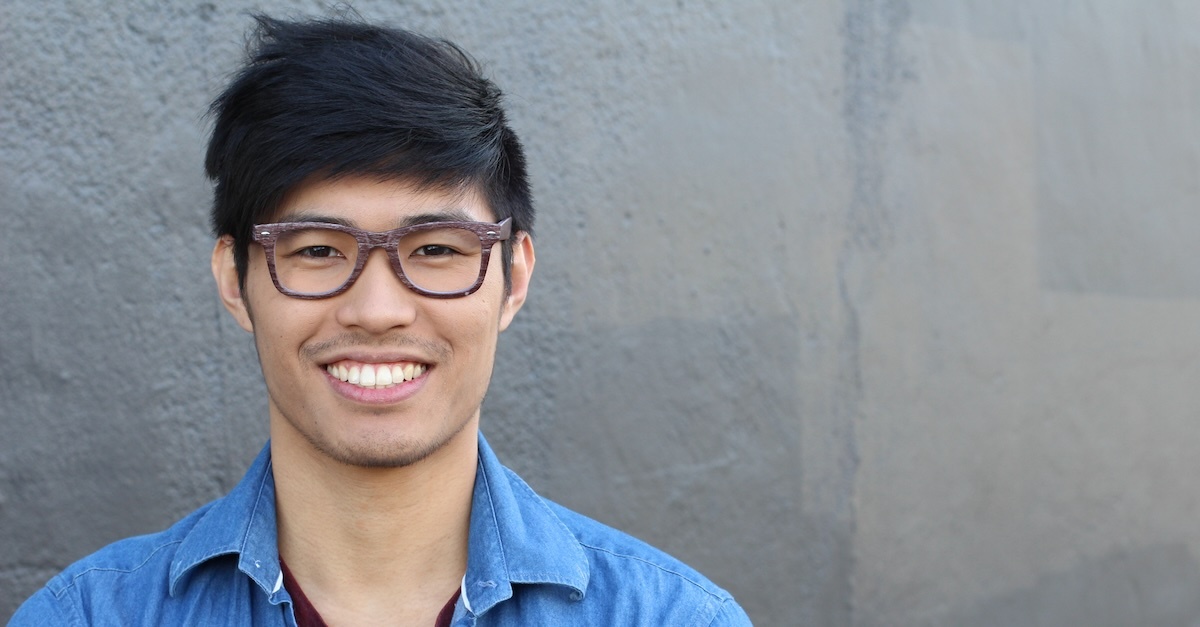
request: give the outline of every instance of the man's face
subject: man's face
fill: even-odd
[[[349,290],[333,298],[305,300],[284,296],[273,286],[262,247],[252,244],[244,290],[238,291],[229,239],[217,243],[213,263],[223,301],[245,329],[253,331],[268,392],[273,438],[279,428],[300,436],[317,452],[345,464],[372,467],[396,467],[418,462],[458,437],[474,438],[479,409],[491,376],[498,334],[507,327],[524,300],[533,261],[532,242],[522,233],[514,235],[513,286],[506,297],[498,243],[480,291],[462,298],[438,299],[421,296],[407,289],[393,271],[383,249],[373,250],[360,276]],[[308,181],[289,195],[272,221],[306,220],[333,221],[372,231],[395,230],[412,217],[447,214],[445,218],[493,222],[495,217],[476,191],[418,190],[400,182],[361,178]],[[382,372],[405,375],[405,381],[381,388],[378,382]],[[376,386],[363,386],[366,370],[373,372]]]

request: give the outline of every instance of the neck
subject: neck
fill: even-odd
[[[272,424],[271,452],[276,491],[279,552],[308,597],[331,625],[339,614],[347,623],[372,613],[405,615],[420,607],[442,606],[459,584],[466,567],[470,512],[478,456],[476,418],[439,450],[419,462],[400,468],[364,468],[342,464],[320,453],[295,431]]]

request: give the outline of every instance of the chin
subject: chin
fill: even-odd
[[[399,468],[411,466],[426,460],[448,446],[455,437],[462,433],[467,423],[463,423],[452,432],[436,434],[426,438],[373,435],[365,435],[355,439],[355,441],[329,442],[304,434],[309,443],[321,454],[341,464],[363,468]]]

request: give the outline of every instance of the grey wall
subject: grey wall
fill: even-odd
[[[456,39],[482,59],[508,94],[512,116],[530,151],[540,209],[539,262],[531,300],[503,341],[483,426],[503,458],[544,494],[674,552],[732,590],[761,625],[1194,625],[1200,618],[1200,392],[1200,266],[1193,251],[1200,232],[1200,5],[1186,0],[731,2],[502,2],[361,0],[361,13]],[[237,60],[248,21],[241,5],[84,0],[0,2],[0,549],[0,618],[65,564],[119,537],[157,530],[233,486],[265,437],[265,403],[251,342],[219,308],[208,273],[207,186],[201,172],[205,107]],[[276,0],[258,6],[277,14],[313,13],[324,3]]]

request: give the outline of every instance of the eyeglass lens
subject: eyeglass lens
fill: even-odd
[[[282,233],[275,243],[275,265],[277,278],[284,287],[294,292],[315,295],[337,290],[349,279],[358,261],[359,243],[353,235],[337,230],[315,227]],[[404,274],[412,284],[427,291],[448,293],[466,290],[474,285],[480,272],[482,247],[479,236],[470,230],[453,227],[441,227],[408,233],[398,240],[398,255]]]

